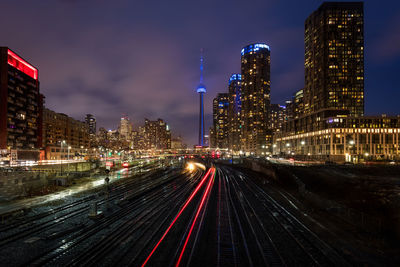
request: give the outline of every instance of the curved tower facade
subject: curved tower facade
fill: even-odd
[[[270,49],[268,45],[261,43],[248,45],[241,50],[241,77],[242,81],[241,88],[241,148],[245,153],[260,155],[268,149],[271,141],[271,137],[268,130],[269,126],[270,92]]]
[[[197,88],[197,94],[198,92],[200,97],[199,116],[199,130],[198,145],[200,146],[204,146],[204,128],[205,130],[204,123],[204,95],[206,92],[206,88],[204,84],[203,83],[203,66],[204,58],[203,60],[203,55],[201,52],[200,63],[200,82],[198,87]]]

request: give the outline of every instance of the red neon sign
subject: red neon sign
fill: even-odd
[[[21,71],[27,75],[35,79],[36,81],[38,78],[38,70],[24,60],[16,54],[10,50],[8,50],[8,64]]]
[[[113,162],[106,162],[106,166],[112,167],[113,166]]]

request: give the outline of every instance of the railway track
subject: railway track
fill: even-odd
[[[121,209],[97,221],[97,223],[83,229],[64,239],[57,245],[34,259],[29,261],[26,265],[34,266],[53,265],[58,262],[61,262],[61,265],[75,261],[71,260],[67,260],[68,257],[75,258],[76,255],[80,255],[78,251],[85,251],[85,247],[90,246],[97,240],[96,236],[105,229],[109,228],[118,230],[126,223],[130,220],[138,221],[135,218],[148,209],[148,205],[140,205],[143,201],[144,196],[146,198],[146,202],[153,203],[158,200],[163,200],[165,196],[163,187],[168,186],[165,181],[164,183],[157,186],[158,190],[147,191],[147,194],[137,195],[125,206]],[[94,252],[90,250],[86,255],[88,257]],[[169,182],[170,182],[179,177],[172,177]],[[105,242],[102,237],[100,242]],[[79,260],[76,260],[75,264],[79,263]],[[82,256],[78,259],[84,260]],[[87,241],[92,238],[92,242]],[[110,242],[107,246],[111,244]]]
[[[258,266],[285,266],[283,259],[275,244],[268,234],[268,230],[265,228],[261,219],[257,217],[253,207],[247,200],[245,195],[235,182],[236,178],[230,172],[223,168],[221,168],[222,175],[226,182],[229,199],[231,208],[233,209],[236,221],[240,234],[240,238],[242,241],[241,246],[245,253],[241,253],[242,257],[239,260],[239,265]]]
[[[59,206],[48,211],[42,212],[28,217],[24,217],[24,219],[15,222],[9,223],[1,227],[0,228],[0,233],[3,232],[10,231],[8,230],[19,228],[24,225],[28,225],[35,221],[42,219],[49,216],[53,216],[57,213],[64,211],[77,206],[80,204],[85,203],[88,201],[92,200],[96,197],[94,193],[93,195],[86,197],[80,199],[67,204]],[[115,188],[117,189],[123,187],[133,181],[128,181],[126,182],[116,186]],[[148,175],[146,174],[141,177],[145,177]]]
[[[70,266],[88,266],[111,265],[111,262],[105,263],[104,258],[106,257],[116,263],[123,259],[123,257],[127,255],[130,247],[127,243],[134,244],[141,239],[146,238],[146,234],[150,234],[153,230],[157,229],[165,224],[166,218],[169,218],[181,201],[182,197],[188,194],[193,185],[191,181],[187,180],[177,186],[178,193],[174,190],[172,190],[163,195],[157,193],[155,198],[150,201],[147,199],[146,204],[134,219],[125,221],[124,223],[88,249],[83,251],[70,262]],[[121,244],[127,247],[124,252],[116,251],[121,249]],[[110,257],[111,253],[114,256]]]
[[[250,203],[258,203],[258,205],[253,205],[252,211],[260,221],[264,222],[264,225],[269,225],[270,229],[274,229],[273,233],[279,233],[281,239],[293,241],[291,242],[280,242],[285,244],[286,249],[290,249],[283,258],[286,260],[288,265],[296,264],[326,266],[347,266],[349,265],[336,251],[317,236],[286,209],[275,200],[256,184],[252,180],[249,176],[241,172],[231,173],[231,174],[235,176],[234,183],[243,190],[243,195],[246,195],[245,201],[250,205]],[[273,240],[278,240],[274,236]]]
[[[94,194],[81,200],[76,201],[67,205],[62,206],[53,212],[46,212],[37,216],[34,216],[24,221],[8,227],[8,230],[13,230],[7,235],[4,234],[0,239],[0,247],[4,246],[10,243],[33,235],[45,231],[52,227],[56,226],[65,221],[86,213],[88,212],[90,208],[87,204],[87,201],[93,200],[97,197]],[[127,192],[131,191],[134,186],[142,181],[129,181],[129,182],[118,185],[115,189],[111,197],[107,200],[103,199],[96,202],[99,207],[107,201],[112,201],[122,197],[123,195],[125,198]],[[68,209],[72,209],[56,218],[48,218],[47,220],[34,223],[37,219],[36,218],[42,219],[48,217],[60,212],[68,210]],[[151,187],[157,184],[158,180],[148,184],[147,187]],[[25,224],[27,227],[20,229]],[[164,174],[164,176],[168,174],[168,172]]]

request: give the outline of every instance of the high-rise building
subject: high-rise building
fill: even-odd
[[[215,130],[213,126],[209,128],[209,147],[212,148],[216,148],[216,141]]]
[[[219,93],[215,99],[214,97],[213,104],[213,114],[214,122],[213,120],[215,133],[215,148],[228,148],[228,139],[229,123],[228,116],[229,98],[227,93]]]
[[[171,149],[184,149],[184,146],[182,141],[182,137],[180,136],[176,137],[171,139]]]
[[[119,130],[120,137],[126,140],[130,140],[131,139],[132,131],[133,127],[129,119],[125,114],[121,119],[120,121]]]
[[[0,47],[0,150],[1,154],[6,154],[2,152],[14,150],[31,150],[39,149],[42,145],[42,119],[43,97],[40,93],[39,86],[38,69],[33,66],[21,57],[7,47]]]
[[[291,100],[289,100],[285,101],[285,121],[292,120],[290,119],[298,118],[304,115],[304,90],[300,89],[293,94]]]
[[[269,118],[270,98],[270,49],[268,45],[259,43],[249,45],[243,48],[241,52],[241,73],[242,77],[241,112],[241,121],[242,125],[241,132],[241,147],[244,152],[248,154],[261,154],[266,151],[266,147],[271,143],[271,138]]]
[[[270,117],[271,125],[270,127],[274,133],[281,131],[284,121],[285,123],[286,110],[286,106],[284,106],[277,104],[271,104],[270,113]]]
[[[363,2],[325,2],[305,20],[305,78],[304,101],[304,109],[307,114],[319,111],[325,109],[348,110],[351,116],[363,116],[364,112],[364,41]]]
[[[93,136],[94,135],[96,135],[96,130],[97,132],[96,125],[96,118],[91,114],[86,114],[85,121],[88,126],[89,134]]]
[[[155,121],[151,121],[147,119],[145,119],[144,131],[145,139],[145,148],[148,149],[170,149],[171,147],[171,131],[170,133],[169,127],[164,120],[160,119],[159,119]]]
[[[293,96],[293,113],[295,118],[297,118],[303,115],[304,113],[304,91],[303,89],[299,89]]]
[[[241,78],[241,74],[232,74],[229,80],[228,93],[229,102],[228,111],[228,148],[233,151],[236,152],[240,151],[240,142],[241,120],[241,116],[240,118],[241,110],[241,84],[242,80]]]
[[[371,160],[400,159],[400,145],[398,136],[400,132],[400,116],[364,116],[364,48],[363,25],[363,2],[325,2],[306,19],[305,26],[305,86],[303,94],[299,90],[292,99],[292,113],[291,118],[283,125],[282,130],[274,136],[273,153],[284,156],[310,160],[345,162],[365,162]]]

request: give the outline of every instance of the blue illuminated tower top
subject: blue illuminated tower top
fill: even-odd
[[[203,55],[203,50],[201,50],[200,65],[200,82],[197,88],[197,93],[206,93],[206,88],[204,84],[203,83],[203,60],[204,62]]]
[[[232,74],[229,80],[229,85],[234,81],[241,81],[242,77],[241,78],[241,74]]]
[[[265,49],[269,51],[270,51],[270,47],[266,44],[260,43],[255,43],[257,44],[252,44],[245,47],[241,50],[241,55],[243,56],[248,53],[252,52],[256,52],[260,50]]]

